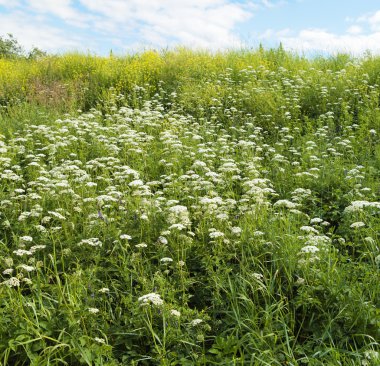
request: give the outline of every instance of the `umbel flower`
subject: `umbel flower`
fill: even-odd
[[[365,223],[363,222],[355,222],[351,224],[350,227],[351,228],[355,229],[360,228],[365,226]]]
[[[138,302],[142,305],[147,305],[151,304],[156,306],[160,306],[163,305],[164,301],[161,298],[159,294],[155,293],[149,293],[138,298]]]
[[[181,224],[185,226],[189,226],[191,223],[188,210],[186,206],[179,205],[175,205],[175,206],[170,207],[168,211],[169,211],[168,222],[171,224]]]

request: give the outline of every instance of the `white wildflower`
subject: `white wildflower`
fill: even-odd
[[[252,273],[252,275],[256,280],[261,281],[262,281],[264,277],[263,274],[259,273]]]
[[[81,240],[78,244],[78,246],[87,245],[89,245],[93,247],[102,247],[102,242],[97,238],[88,238],[90,239],[85,239]]]
[[[186,228],[186,226],[180,223],[176,223],[178,224],[172,224],[169,228],[169,230],[173,230],[174,229],[179,231],[187,229]]]
[[[167,245],[168,244],[168,240],[163,236],[159,236],[158,241],[159,244]]]
[[[13,258],[9,257],[8,257],[4,259],[5,264],[10,267],[11,266],[12,266],[14,262],[13,263]]]
[[[163,305],[164,301],[161,298],[159,294],[155,293],[149,293],[138,298],[138,302],[142,303],[141,304],[141,305],[145,305],[152,304],[156,306],[160,306]]]
[[[318,230],[317,230],[314,228],[310,226],[303,226],[299,229],[302,231],[306,232],[310,234],[317,234],[319,233]]]
[[[36,246],[32,246],[30,249],[31,252],[33,253],[38,250],[43,249],[47,248],[46,247],[46,245],[34,245]]]
[[[135,247],[138,248],[146,248],[148,245],[145,243],[138,243],[140,244],[136,244]]]
[[[108,290],[110,289],[105,287],[100,289],[97,291],[100,293],[109,293],[110,290]]]
[[[7,280],[2,282],[1,284],[5,285],[9,287],[19,287],[20,285],[20,280],[16,277],[11,277],[11,278]]]
[[[130,235],[126,234],[122,234],[121,236],[120,234],[120,239],[125,240],[131,240],[132,238]]]
[[[320,246],[324,246],[330,244],[331,242],[331,241],[330,237],[323,235],[312,235],[314,236],[309,236],[308,239],[305,244],[308,245]]]
[[[65,217],[61,214],[59,212],[53,211],[48,211],[49,214],[54,217],[60,220],[66,220],[66,217]]]
[[[21,268],[28,272],[31,272],[35,270],[35,267],[23,264],[21,265],[19,265],[18,268]]]
[[[238,236],[241,235],[242,231],[242,229],[241,228],[236,226],[237,227],[232,227],[231,229],[231,233],[234,235]]]
[[[221,213],[217,215],[216,218],[220,220],[228,220],[229,218],[228,214],[224,213]]]
[[[164,257],[160,259],[160,262],[164,263],[168,263],[173,262],[173,259],[169,257]]]
[[[144,185],[143,181],[139,179],[138,179],[136,180],[135,180],[129,183],[128,185],[131,187],[140,187]]]
[[[181,313],[177,310],[173,309],[170,311],[171,315],[172,315],[176,317],[180,317],[181,315]]]
[[[210,238],[220,238],[225,236],[224,233],[216,230],[209,233]]]
[[[291,209],[297,208],[300,205],[298,204],[288,200],[279,200],[275,202],[273,206],[276,207]]]
[[[176,205],[171,207],[167,210],[169,211],[168,222],[171,224],[182,224],[188,227],[191,223],[188,210],[186,206],[178,205]]]
[[[323,219],[316,217],[317,218],[313,218],[310,220],[310,224],[318,224],[323,222]]]
[[[374,245],[376,244],[376,242],[373,238],[368,236],[369,237],[365,237],[364,240],[368,243]]]
[[[192,320],[190,324],[193,326],[196,326],[203,322],[203,320],[201,319],[196,319]]]
[[[20,241],[25,242],[32,242],[33,240],[34,239],[30,236],[22,236],[21,238],[20,236]]]
[[[33,254],[32,251],[20,249],[13,251],[14,254],[18,256],[31,255]]]
[[[319,251],[319,248],[313,245],[308,245],[306,246],[301,249],[301,253],[315,253]]]
[[[355,222],[350,225],[350,228],[354,228],[355,229],[360,228],[365,226],[365,223],[360,221],[359,222]]]

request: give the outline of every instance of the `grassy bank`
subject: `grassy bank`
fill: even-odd
[[[281,50],[259,50],[218,54],[198,53],[185,50],[106,58],[77,54],[44,57],[37,60],[0,60],[0,130],[3,135],[0,140],[0,364],[13,365],[379,365],[380,329],[379,292],[380,173],[379,58],[352,59],[345,55],[310,60]]]

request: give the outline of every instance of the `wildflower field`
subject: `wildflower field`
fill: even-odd
[[[308,59],[278,49],[210,54],[185,50],[145,53],[121,58],[73,54],[43,57],[35,60],[0,59],[0,365],[259,365],[380,365],[380,316],[380,58],[369,55],[356,59],[346,55]]]

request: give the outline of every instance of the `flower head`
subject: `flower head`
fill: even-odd
[[[151,304],[156,306],[160,306],[163,305],[164,301],[161,298],[159,294],[155,293],[149,293],[138,298],[138,302],[142,305],[147,305]]]

